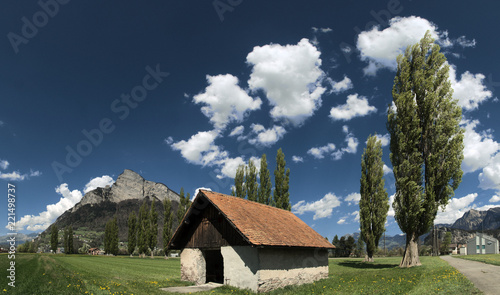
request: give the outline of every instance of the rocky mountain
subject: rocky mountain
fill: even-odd
[[[92,246],[98,246],[102,241],[102,237],[100,233],[104,232],[106,223],[110,219],[116,216],[119,229],[119,241],[126,241],[128,234],[128,218],[130,213],[134,211],[137,216],[141,205],[146,202],[148,210],[155,199],[155,208],[158,213],[159,227],[159,238],[161,243],[163,216],[163,200],[167,199],[172,201],[172,211],[176,213],[180,199],[179,195],[163,184],[146,180],[134,171],[126,169],[123,173],[119,175],[116,181],[111,187],[97,188],[86,193],[79,203],[59,216],[55,222],[40,235],[45,238],[50,236],[50,228],[55,225],[61,230],[67,226],[72,226],[75,231],[79,230],[95,233],[96,238],[87,242]]]
[[[467,230],[479,230],[477,231],[486,230],[495,230],[500,228],[500,207],[490,208],[488,211],[479,211],[472,209],[467,212],[452,225],[451,224],[451,228]]]

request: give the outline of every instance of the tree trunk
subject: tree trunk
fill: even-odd
[[[368,254],[366,255],[365,256],[364,262],[374,262],[373,256],[369,256]]]
[[[418,238],[414,233],[410,234],[407,234],[406,239],[406,246],[402,261],[401,262],[399,266],[399,267],[403,268],[407,268],[415,266],[421,266],[420,259],[419,261],[418,244]]]

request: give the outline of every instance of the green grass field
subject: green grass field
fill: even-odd
[[[0,275],[0,294],[143,294],[170,294],[158,289],[164,287],[188,285],[188,283],[180,281],[180,259],[164,259],[71,255],[53,255],[25,254],[16,256],[16,288],[8,287],[6,275]],[[423,266],[409,269],[398,269],[400,258],[377,258],[375,263],[365,264],[359,259],[330,259],[330,278],[310,284],[276,290],[268,294],[421,294],[476,294],[480,293],[465,277],[441,259],[433,257],[421,257]],[[225,286],[209,292],[197,293],[198,294],[251,294],[247,291]],[[9,261],[7,255],[0,255],[0,269],[7,270]]]
[[[455,256],[462,259],[463,259],[481,262],[489,264],[496,265],[500,266],[500,254],[488,254],[486,255],[475,255],[459,256]]]

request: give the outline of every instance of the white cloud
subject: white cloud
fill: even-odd
[[[352,216],[355,216],[354,221],[358,221],[359,223],[360,219],[360,216],[359,211],[355,211],[349,214]]]
[[[191,200],[189,201],[194,201],[194,200],[198,194],[200,190],[213,191],[211,190],[213,189],[204,187],[200,187],[196,189],[194,193],[191,197]]]
[[[296,126],[301,125],[307,118],[311,117],[321,104],[321,95],[325,92],[325,88],[321,87],[321,82],[324,76],[324,72],[320,68],[321,64],[320,53],[308,40],[304,38],[296,45],[288,45],[284,46],[277,44],[273,44],[262,46],[256,46],[247,56],[247,63],[253,66],[249,81],[248,82],[250,88],[254,91],[261,89],[265,92],[270,104],[273,106],[270,112],[271,116],[276,120],[283,119],[290,122]]]
[[[249,111],[251,111],[259,109],[262,102],[259,98],[254,99],[248,95],[245,91],[238,86],[238,78],[227,73],[226,75],[211,76],[207,75],[207,80],[210,85],[206,87],[205,92],[194,96],[193,101],[197,104],[206,104],[201,109],[204,115],[210,118],[210,122],[213,123],[216,129],[224,129],[231,121],[241,122]]]
[[[482,173],[479,174],[478,178],[480,183],[479,187],[485,190],[488,189],[493,189],[500,192],[500,152],[494,157],[492,158],[488,165],[484,167]]]
[[[107,186],[110,186],[115,182],[112,177],[107,175],[103,175],[102,177],[98,177],[94,178],[89,181],[84,188],[84,194],[95,189],[99,187],[103,188]]]
[[[254,145],[259,145],[268,147],[271,146],[282,138],[286,134],[286,130],[281,126],[276,126],[276,125],[269,129],[267,129],[263,126],[259,124],[251,124],[252,132],[257,136],[249,140],[249,144],[250,143]]]
[[[174,150],[179,150],[184,158],[189,162],[195,164],[202,165],[206,165],[210,162],[214,160],[213,158],[217,156],[220,152],[218,147],[214,145],[214,140],[218,137],[218,133],[215,130],[211,131],[199,132],[191,137],[188,141],[183,140],[175,143],[172,143],[171,146]]]
[[[384,147],[389,145],[390,141],[390,134],[386,133],[388,134],[383,135],[383,136],[378,134],[374,135],[378,138],[377,139],[381,141],[381,146]]]
[[[492,139],[491,129],[480,133],[476,132],[476,127],[480,124],[478,120],[462,120],[461,125],[465,127],[464,140],[464,159],[462,163],[462,168],[465,173],[473,172],[486,166],[490,162],[492,158],[500,149],[500,144]]]
[[[486,77],[482,74],[473,74],[467,71],[461,75],[460,80],[457,80],[456,73],[456,69],[454,65],[450,65],[449,70],[449,78],[451,85],[454,90],[453,97],[458,100],[458,104],[464,109],[468,111],[478,108],[479,104],[483,102],[492,97],[492,92],[487,89],[483,82]]]
[[[394,201],[395,197],[395,194],[394,194],[389,197],[389,207],[388,216],[390,216],[394,217],[395,216],[395,212],[393,206]]]
[[[230,137],[239,136],[243,134],[244,130],[244,126],[240,126],[242,125],[235,127],[231,132],[229,135]]]
[[[25,174],[20,174],[20,172],[18,171],[13,171],[15,172],[5,173],[0,172],[0,179],[2,179],[12,181],[22,181],[27,178],[27,175]]]
[[[235,177],[237,168],[241,165],[246,165],[246,163],[242,157],[230,158],[228,157],[220,161],[221,162],[218,164],[222,166],[221,170],[221,174],[217,175],[219,176],[217,177],[221,179],[226,177],[233,178]]]
[[[464,213],[473,208],[473,206],[470,206],[474,201],[478,195],[477,193],[473,193],[465,196],[461,198],[452,198],[446,207],[444,211],[438,210],[438,212],[435,221],[436,224],[449,224],[453,223],[464,214]]]
[[[314,158],[319,159],[323,159],[325,154],[329,154],[333,152],[335,149],[336,148],[334,144],[330,143],[329,142],[326,146],[318,147],[316,147],[309,149],[307,153],[313,156]]]
[[[39,170],[33,171],[35,170],[30,169],[30,173],[29,176],[32,177],[37,177],[42,175],[42,172],[38,171]]]
[[[492,203],[500,202],[500,197],[499,195],[495,195],[491,198],[490,198],[489,202]]]
[[[357,152],[357,147],[359,143],[358,139],[350,132],[348,126],[344,124],[343,128],[343,132],[347,134],[346,135],[345,141],[347,144],[347,146],[339,150],[335,151],[332,155],[334,160],[340,160],[345,153],[349,153],[354,154]]]
[[[70,191],[67,184],[65,182],[55,189],[56,192],[61,195],[60,199],[57,203],[48,205],[46,207],[46,211],[41,212],[37,216],[33,215],[26,215],[16,222],[16,226],[17,230],[24,230],[35,231],[44,230],[51,224],[62,214],[67,210],[71,208],[80,201],[82,197],[82,193],[77,190]]]
[[[292,206],[292,212],[295,214],[301,215],[307,212],[314,212],[313,220],[316,220],[322,218],[330,217],[334,208],[340,206],[341,200],[340,202],[339,198],[332,193],[329,193],[319,200],[312,202],[306,202],[302,200]]]
[[[370,106],[366,97],[362,96],[358,98],[358,94],[352,94],[347,97],[346,104],[331,108],[330,113],[330,117],[334,120],[342,120],[346,121],[350,120],[355,117],[360,117],[368,115],[368,114],[377,110],[374,106]]]
[[[383,167],[383,173],[384,175],[388,174],[392,172],[392,169],[388,167],[388,166],[384,164]]]
[[[6,160],[0,160],[0,168],[4,170],[8,168],[9,164],[10,163]]]
[[[370,31],[363,31],[358,35],[357,48],[360,52],[361,60],[368,62],[368,66],[364,69],[365,75],[375,75],[378,69],[385,68],[395,70],[397,65],[396,58],[399,54],[403,52],[408,45],[412,45],[420,41],[424,37],[425,32],[429,30],[433,38],[437,39],[438,35],[436,26],[427,20],[416,16],[408,17],[394,17],[389,22],[390,26],[384,30],[380,31],[378,26],[373,27]]]
[[[296,155],[292,156],[292,161],[296,163],[303,162],[304,160],[302,157],[298,156],[294,156]]]
[[[164,141],[167,145],[171,145],[174,141],[175,140],[171,137],[173,136],[169,136],[169,137],[164,140]]]
[[[335,93],[337,94],[353,88],[353,84],[351,80],[346,76],[344,76],[343,80],[336,82],[338,81],[334,81],[330,78],[327,78],[327,80],[330,84],[332,89],[331,89],[330,93]]]
[[[350,193],[345,199],[346,203],[347,201],[349,206],[350,205],[353,204],[351,203],[358,204],[361,198],[361,197],[360,193]]]
[[[328,27],[326,28],[322,28],[312,27],[313,32],[317,33],[315,32],[327,33],[333,31],[332,29]]]
[[[345,223],[347,218],[347,216],[341,218],[337,221],[338,222],[336,223],[340,225]]]

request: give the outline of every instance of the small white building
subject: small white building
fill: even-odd
[[[467,242],[467,255],[484,254],[499,254],[499,242],[497,239],[482,233],[476,233],[476,236],[471,239]]]
[[[238,198],[204,190],[200,190],[169,243],[169,248],[181,250],[181,279],[193,282],[198,285],[208,282],[217,282],[257,292],[265,292],[291,285],[309,283],[328,277],[328,249],[335,248],[332,244],[289,211]]]

